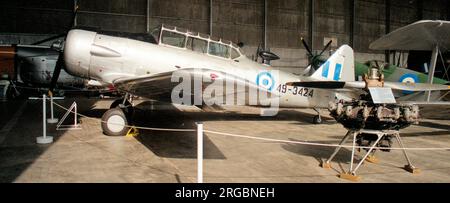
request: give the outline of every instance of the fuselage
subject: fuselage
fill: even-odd
[[[50,85],[50,82],[58,59],[59,53],[48,47],[28,46],[17,46],[17,81],[25,84],[45,87]],[[58,85],[66,86],[81,87],[87,82],[83,79],[69,75],[66,71],[62,70],[57,82]]]
[[[327,107],[329,101],[335,97],[335,92],[326,90],[285,86],[286,82],[302,81],[302,77],[291,73],[277,70],[267,65],[255,62],[242,55],[232,59],[231,57],[226,58],[211,55],[207,53],[200,53],[184,48],[176,47],[164,44],[160,42],[154,43],[127,38],[113,36],[102,34],[92,31],[78,29],[74,29],[68,33],[65,45],[65,56],[66,68],[69,73],[77,76],[100,81],[112,84],[117,80],[149,76],[157,74],[185,69],[206,69],[225,73],[239,77],[254,83],[267,89],[271,92],[276,92],[280,97],[280,107],[312,107],[323,108]]]

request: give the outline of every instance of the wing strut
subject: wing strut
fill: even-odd
[[[435,72],[436,65],[439,52],[439,45],[435,45],[434,49],[433,50],[430,65],[430,70],[428,74],[428,82],[429,84],[433,84],[433,80]],[[427,102],[430,102],[431,95],[431,91],[428,91],[427,100]]]

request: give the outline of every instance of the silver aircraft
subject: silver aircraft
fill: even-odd
[[[125,135],[129,128],[127,127],[133,107],[130,95],[141,97],[147,99],[193,105],[189,101],[198,99],[200,95],[195,93],[196,78],[201,78],[201,83],[196,85],[203,91],[207,92],[209,87],[217,85],[208,98],[204,93],[200,97],[200,103],[193,103],[197,105],[210,104],[214,98],[221,100],[230,95],[236,96],[241,93],[250,94],[254,91],[263,92],[268,96],[265,101],[251,102],[251,98],[246,96],[242,102],[233,101],[233,105],[271,106],[276,98],[276,107],[291,108],[327,108],[330,101],[356,99],[361,95],[359,91],[340,90],[333,87],[329,89],[303,87],[289,84],[306,81],[343,81],[346,87],[357,88],[364,88],[363,84],[355,82],[354,59],[352,48],[346,45],[341,46],[324,64],[309,76],[300,76],[287,72],[278,70],[266,64],[261,64],[247,58],[234,43],[199,33],[163,25],[150,34],[140,35],[99,31],[75,28],[70,31],[65,39],[64,58],[66,71],[73,75],[114,85],[116,89],[125,93],[125,97],[114,102],[109,110],[102,116],[102,130],[106,135],[115,136]],[[384,86],[396,89],[412,91],[445,90],[450,87],[444,85],[412,84],[385,82]],[[186,83],[193,83],[194,94],[190,88],[180,89],[180,83]],[[272,58],[270,53],[264,53],[260,56],[268,60]],[[188,75],[195,80],[190,81],[180,75]],[[314,118],[314,122],[320,122],[320,114]],[[257,98],[263,98],[259,93]],[[240,90],[239,85],[245,86]]]

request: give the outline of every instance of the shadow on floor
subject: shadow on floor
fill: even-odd
[[[15,108],[16,104],[23,102],[25,102],[25,109],[12,129],[6,136],[4,141],[0,147],[0,182],[13,182],[50,147],[52,146],[52,144],[40,145],[36,143],[36,137],[42,136],[42,101],[38,100],[30,100],[22,99],[20,100],[8,101],[10,108]],[[47,127],[48,136],[53,136],[54,143],[58,142],[59,138],[64,134],[65,130],[58,131],[56,134],[55,125],[48,124]],[[94,100],[83,100],[83,105],[79,106],[79,112],[87,111],[91,109],[96,101]],[[67,98],[65,100],[54,101],[68,108],[72,103],[72,102],[79,99]],[[55,106],[55,115],[63,115],[66,111]],[[73,116],[70,116],[67,122],[73,122]]]

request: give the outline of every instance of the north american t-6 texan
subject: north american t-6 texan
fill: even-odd
[[[224,101],[231,96],[235,98],[241,94],[248,95],[241,101],[234,100],[233,104],[265,106],[273,106],[285,108],[328,108],[331,101],[344,100],[348,101],[359,99],[364,91],[369,92],[369,88],[386,88],[391,91],[396,90],[419,91],[446,90],[450,89],[446,85],[411,83],[400,83],[384,81],[379,67],[372,67],[364,81],[355,81],[354,56],[352,48],[346,45],[341,46],[331,57],[316,70],[309,74],[301,76],[275,69],[269,65],[256,62],[246,57],[234,43],[198,33],[162,25],[150,34],[132,34],[100,31],[91,29],[74,28],[67,34],[63,51],[64,56],[56,66],[55,78],[65,62],[65,70],[72,75],[88,79],[93,79],[109,85],[113,85],[118,90],[126,94],[126,96],[114,102],[111,107],[102,117],[102,130],[107,135],[115,136],[126,135],[131,118],[132,106],[131,95],[145,99],[194,105],[203,105],[212,103],[219,104],[218,100]],[[260,56],[267,60],[275,59],[275,55],[269,52],[260,52]],[[258,92],[256,102],[250,98],[253,92]],[[202,89],[200,93],[195,93],[196,85]],[[205,94],[210,86],[215,86],[209,94]],[[320,120],[320,114],[314,118],[316,122]],[[188,87],[180,85],[189,81]],[[200,99],[200,103],[194,101]]]

